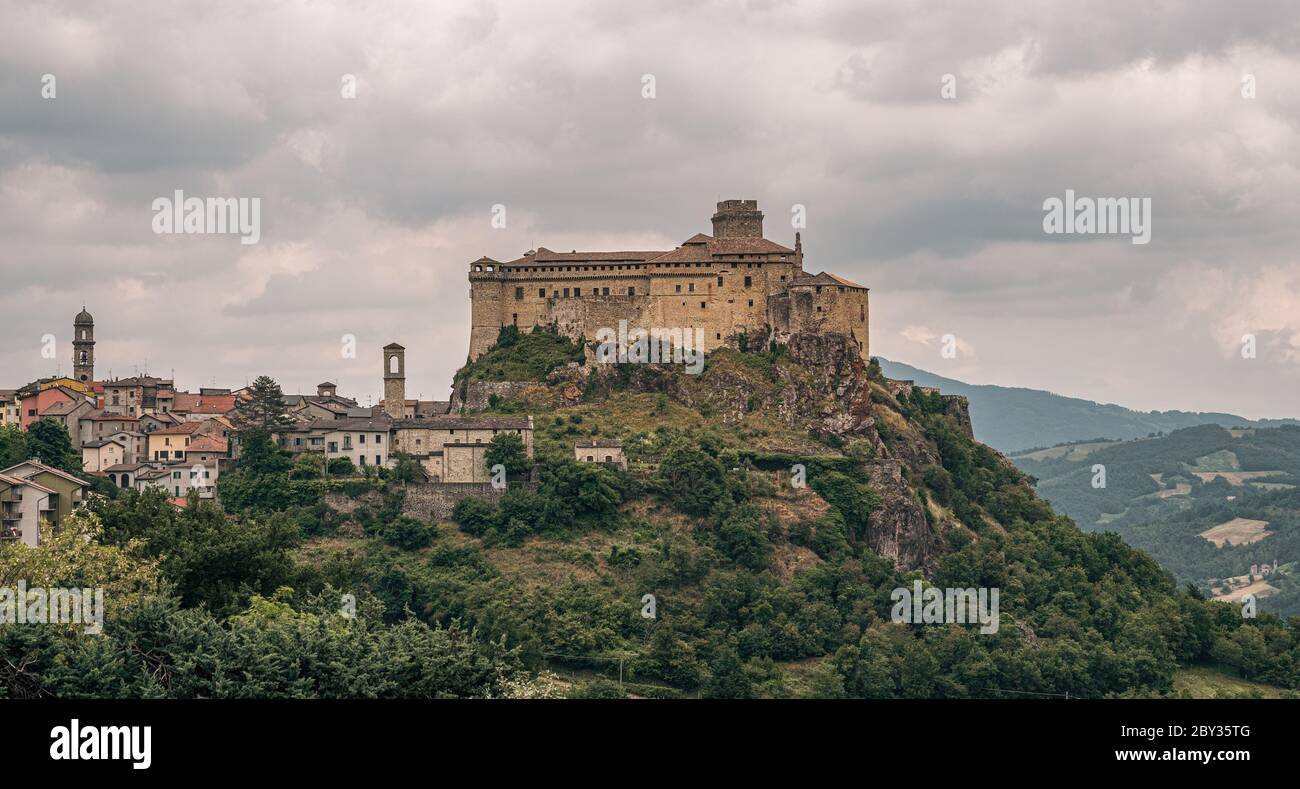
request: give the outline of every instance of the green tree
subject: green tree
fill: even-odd
[[[81,472],[84,467],[80,453],[73,449],[67,429],[61,422],[49,417],[43,417],[30,423],[27,430],[27,449],[29,456],[34,457],[49,466],[70,472]]]
[[[658,472],[664,495],[674,507],[693,515],[704,515],[709,513],[726,494],[725,473],[722,465],[716,458],[697,448],[686,444],[672,448],[663,459]]]
[[[528,472],[532,468],[532,463],[527,454],[525,443],[520,435],[513,433],[498,433],[490,442],[485,454],[485,464],[489,470],[495,465],[499,464],[503,466],[508,477],[520,476]]]
[[[263,375],[256,378],[247,391],[247,397],[240,399],[237,403],[233,421],[240,434],[253,430],[269,433],[273,433],[294,423],[293,419],[287,415],[280,384],[268,376]]]
[[[424,467],[409,454],[404,452],[394,452],[389,457],[395,462],[391,472],[391,477],[394,481],[403,482],[427,482],[427,474]]]
[[[28,459],[28,437],[17,424],[7,424],[0,427],[0,468],[7,468]]]
[[[710,674],[701,691],[701,698],[729,699],[751,698],[753,694],[752,684],[734,647],[728,645],[720,648],[717,655],[710,665]]]

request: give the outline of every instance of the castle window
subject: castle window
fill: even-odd
[[[701,309],[705,309],[706,307],[706,303],[702,301],[700,304]]]
[[[721,334],[719,333],[716,334],[716,339],[720,340],[721,338]]]
[[[677,293],[681,293],[681,286],[682,285],[678,284],[675,286],[675,290]]]
[[[822,288],[820,287],[822,286],[816,286],[815,288],[815,292],[818,293],[820,293]]]
[[[512,321],[516,326],[518,323],[518,314],[516,313],[512,313]]]
[[[694,292],[695,288],[695,287],[694,283],[692,283],[688,285],[688,289],[690,292]]]
[[[723,285],[723,277],[718,275],[717,280],[717,285],[720,289]]]
[[[570,296],[570,289],[568,288],[564,288],[563,290],[563,294],[566,298]]]
[[[744,286],[748,288],[752,286],[752,277],[746,276],[744,279]]]
[[[753,307],[754,305],[754,303],[752,299],[748,300],[748,305],[749,307]]]
[[[865,322],[865,309],[864,305],[860,305],[860,321]]]
[[[581,295],[581,288],[575,288],[574,291],[574,296],[576,297],[580,297]]]
[[[602,294],[600,295],[608,296],[609,294],[609,289],[608,287],[604,287],[603,289],[602,287]]]
[[[524,287],[516,287],[515,292],[515,296],[516,300],[522,300],[524,296]]]
[[[630,296],[634,296],[635,294],[635,288],[633,287],[628,287],[628,295]]]
[[[539,288],[539,298],[545,298],[546,294],[546,291],[544,287],[543,288]]]

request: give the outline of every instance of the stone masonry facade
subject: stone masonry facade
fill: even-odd
[[[470,263],[472,325],[469,355],[475,359],[493,345],[501,327],[513,324],[526,331],[538,325],[554,325],[572,338],[595,342],[600,329],[617,330],[623,320],[629,329],[702,329],[705,352],[720,347],[738,347],[745,336],[751,349],[772,340],[783,344],[792,333],[841,333],[855,340],[864,359],[869,358],[869,313],[868,288],[829,273],[805,274],[802,241],[797,232],[793,249],[763,238],[763,216],[755,200],[724,200],[712,217],[713,235],[696,234],[671,251],[555,252],[542,246],[506,263],[484,257]]]

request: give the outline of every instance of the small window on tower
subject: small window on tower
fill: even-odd
[[[524,297],[524,287],[516,287],[515,292],[515,298],[518,300],[522,300]]]

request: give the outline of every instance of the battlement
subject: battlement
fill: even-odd
[[[763,235],[763,213],[758,209],[757,200],[727,200],[717,203],[717,210],[712,219],[715,238],[752,238],[761,239]]]

